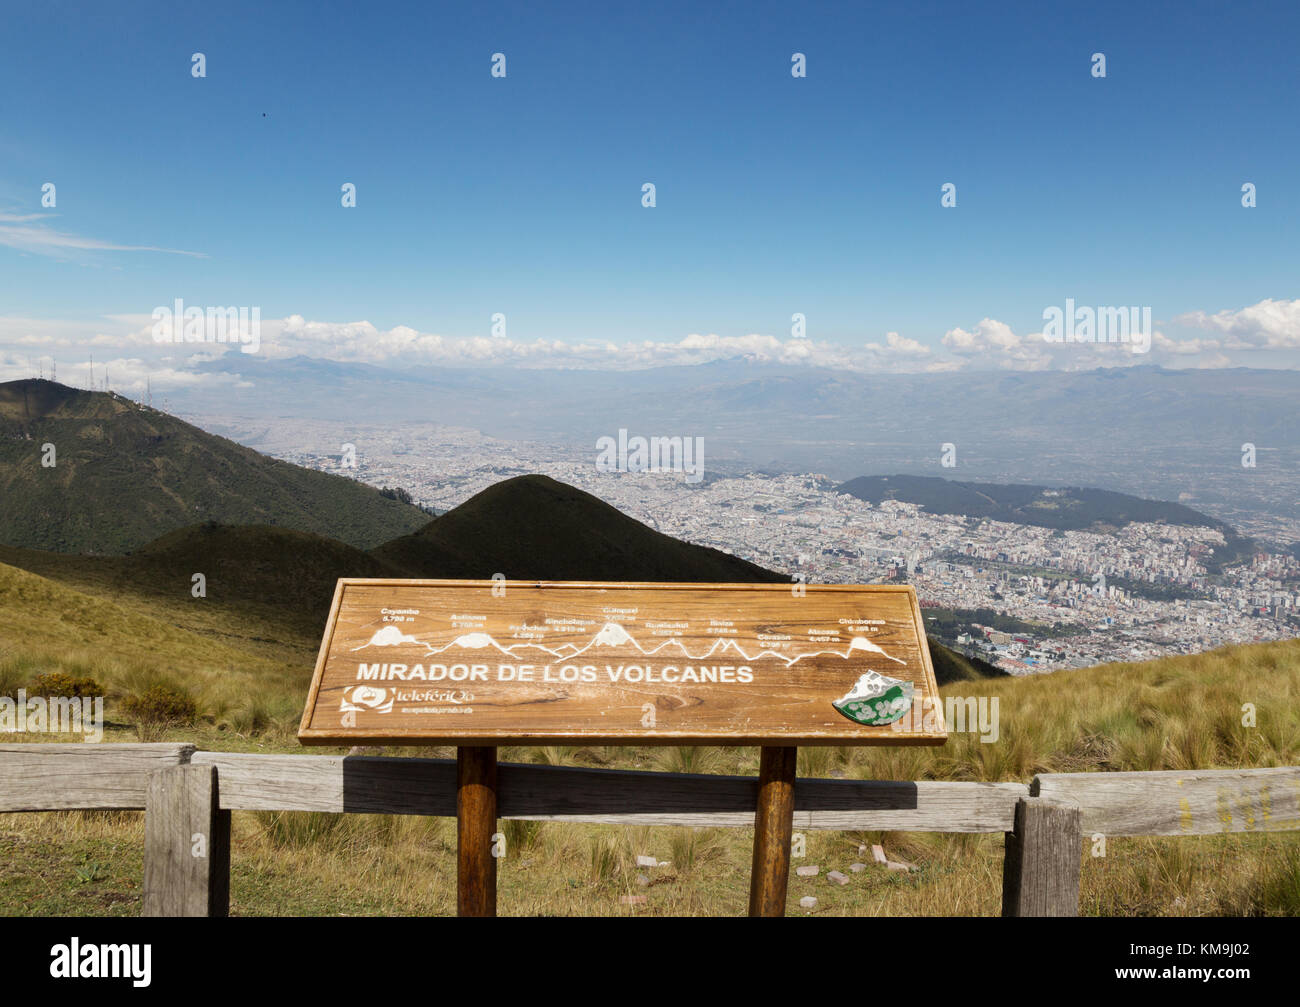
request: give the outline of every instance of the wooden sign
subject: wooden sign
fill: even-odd
[[[298,737],[305,744],[483,745],[551,743],[717,745],[941,744],[947,737],[916,593],[908,586],[695,584],[344,579],[338,584]]]

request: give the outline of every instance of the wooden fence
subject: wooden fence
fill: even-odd
[[[302,755],[258,755],[197,751],[192,744],[0,744],[0,812],[112,809],[146,811],[143,912],[147,916],[225,916],[229,905],[231,810],[305,811],[456,816],[457,768],[456,760]],[[1179,836],[1300,829],[1300,766],[1249,770],[1040,774],[1030,784],[926,781],[890,782],[799,778],[794,789],[794,829],[1005,833],[1003,916],[1077,916],[1082,841],[1090,836]],[[758,778],[500,764],[497,787],[498,818],[627,825],[753,828]]]

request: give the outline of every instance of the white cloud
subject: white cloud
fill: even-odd
[[[1149,352],[1134,352],[1134,343],[1050,342],[1039,332],[1018,335],[1008,323],[986,316],[970,328],[951,327],[935,346],[891,330],[880,339],[851,344],[758,334],[734,335],[692,333],[675,340],[539,339],[528,341],[482,336],[458,337],[422,332],[403,324],[383,330],[367,320],[348,322],[313,321],[299,315],[261,320],[256,352],[261,358],[284,359],[300,356],[399,368],[420,365],[627,370],[661,366],[701,364],[740,356],[754,361],[874,373],[937,372],[981,368],[1017,370],[1073,370],[1167,362],[1179,366],[1233,366],[1226,352],[1236,348],[1300,348],[1300,312],[1300,302],[1265,301],[1244,311],[1180,316],[1214,333],[1204,338],[1172,339],[1159,329],[1152,332]],[[125,363],[123,374],[134,374],[130,360],[151,362],[148,367],[172,366],[178,374],[199,361],[242,351],[240,343],[217,341],[213,318],[205,318],[206,341],[156,344],[150,314],[123,314],[73,321],[0,316],[0,345],[33,365],[55,359],[75,370],[93,353],[97,359],[117,351]]]
[[[968,367],[981,362],[1002,368],[1018,370],[1084,370],[1104,366],[1124,366],[1177,361],[1180,366],[1215,367],[1232,366],[1232,360],[1220,351],[1233,346],[1214,339],[1171,339],[1161,330],[1152,330],[1149,349],[1141,351],[1137,342],[1049,342],[1040,331],[1019,336],[1006,323],[985,317],[972,329],[954,328],[944,335],[942,343]]]
[[[968,354],[1011,351],[1019,347],[1022,341],[1006,323],[986,317],[979,322],[971,332],[958,327],[949,330],[942,339],[942,344],[958,354]]]
[[[548,340],[518,341],[503,337],[449,337],[419,332],[403,325],[384,331],[367,321],[344,323],[309,322],[297,315],[281,320],[263,321],[263,353],[278,358],[306,355],[377,364],[422,363],[623,369],[695,364],[742,356],[758,361],[785,364],[862,369],[928,355],[930,350],[918,342],[889,332],[884,343],[866,343],[859,351],[848,345],[792,337],[783,339],[757,333],[739,336],[693,333],[674,341]]]
[[[916,340],[900,336],[899,332],[891,331],[886,333],[886,340],[885,344],[870,342],[866,344],[866,348],[870,353],[908,358],[917,358],[929,356],[931,351],[928,347]]]
[[[1027,370],[1047,370],[1053,363],[1052,349],[1040,333],[1033,333],[1023,337],[1016,335],[1009,325],[998,320],[985,317],[970,331],[958,327],[948,331],[942,339],[943,345],[969,362],[980,357],[1003,368]]]
[[[1203,311],[1192,312],[1178,316],[1172,322],[1189,327],[1215,331],[1227,336],[1224,346],[1229,349],[1289,349],[1300,348],[1300,299],[1290,301],[1266,299],[1255,304],[1235,311],[1223,310],[1211,315]]]

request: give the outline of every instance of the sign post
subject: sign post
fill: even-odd
[[[495,855],[497,754],[494,746],[460,746],[457,751],[457,802],[458,916],[495,916],[497,859]]]
[[[909,586],[391,580],[341,580],[338,584],[299,733],[302,744],[457,745],[458,909],[461,915],[495,915],[497,745],[601,744],[762,746],[749,914],[774,917],[784,913],[796,795],[795,770],[798,745],[941,745],[947,737],[917,598]]]
[[[794,797],[797,757],[797,746],[765,746],[761,749],[759,784],[751,874],[749,913],[750,917],[779,917],[784,915],[788,883],[793,827]]]

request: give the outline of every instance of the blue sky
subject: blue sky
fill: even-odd
[[[388,360],[444,342],[487,337],[492,313],[506,314],[510,344],[678,342],[690,334],[715,334],[728,352],[754,334],[786,342],[793,312],[803,312],[820,362],[859,358],[864,343],[881,366],[1024,365],[1020,341],[1041,329],[1046,305],[1150,305],[1172,343],[1148,359],[1169,364],[1295,366],[1300,337],[1296,108],[1300,9],[1291,4],[998,4],[676,4],[612,8],[606,4],[172,4],[48,5],[6,10],[0,129],[0,344],[11,352],[83,358],[82,342],[129,360],[147,353],[138,331],[156,305],[257,305],[263,318],[282,349]],[[791,77],[791,53],[807,54],[807,78]],[[1035,348],[1030,366],[1072,366]],[[1242,182],[1256,184],[1258,207],[1241,207]],[[940,207],[942,183],[957,185],[957,207]],[[506,54],[506,79],[489,75],[492,53]],[[191,77],[191,53],[206,54],[207,77]],[[357,207],[340,206],[342,183],[357,185]],[[642,182],[657,186],[657,207],[641,206]],[[44,182],[57,185],[57,207],[40,206]],[[1107,77],[1091,76],[1092,53],[1105,53]]]

